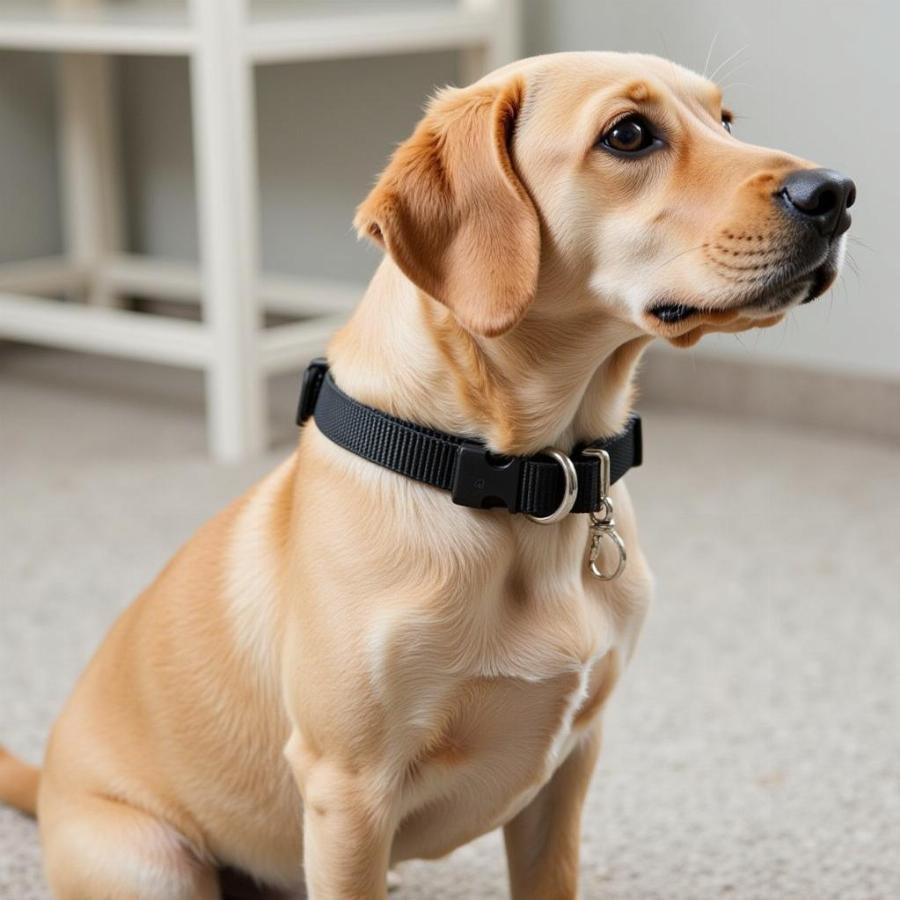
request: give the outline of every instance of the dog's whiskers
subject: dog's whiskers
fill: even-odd
[[[858,245],[870,251],[870,252],[877,253],[876,249],[861,239],[853,235],[847,235],[848,240],[853,243]]]
[[[721,80],[730,79],[744,68],[750,63],[751,59],[745,59],[738,62],[728,71],[721,76]],[[732,87],[737,85],[739,83],[729,81],[728,85]]]
[[[716,68],[708,77],[710,81],[715,81],[716,77],[723,68],[738,57],[738,56],[749,48],[749,43],[740,48],[728,57],[716,67]]]
[[[752,87],[753,85],[748,82],[730,82],[721,86],[723,94],[727,92],[736,87]],[[733,115],[733,118],[748,118],[745,116],[741,116]]]
[[[854,274],[859,284],[861,277],[861,271],[854,257],[847,250],[845,257],[847,263],[850,269]]]
[[[718,29],[714,34],[711,41],[706,57],[703,70],[703,77],[706,78],[710,62],[719,34]]]
[[[705,244],[701,244],[696,246],[695,246],[679,252],[675,254],[652,270],[647,274],[654,274],[680,257],[687,254],[704,248]]]

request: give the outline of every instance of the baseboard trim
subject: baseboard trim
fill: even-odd
[[[738,361],[691,351],[674,352],[664,348],[651,348],[646,355],[639,378],[642,402],[646,404],[677,405],[717,413],[752,417],[797,425],[845,432],[886,441],[900,442],[900,381],[885,377],[846,373],[830,373],[769,361]]]

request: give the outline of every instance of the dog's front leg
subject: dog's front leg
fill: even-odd
[[[597,720],[530,804],[504,827],[512,900],[575,900],[578,893],[578,882],[581,816],[584,799],[599,752],[600,740],[600,724]]]
[[[396,825],[390,803],[378,794],[374,786],[377,782],[368,772],[322,756],[315,757],[304,749],[300,735],[295,731],[284,752],[290,763],[303,800],[304,873],[309,900],[384,900],[387,895],[387,874],[392,841]]]

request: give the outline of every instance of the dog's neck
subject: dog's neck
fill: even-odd
[[[330,363],[342,388],[361,401],[399,417],[448,432],[481,437],[498,453],[533,454],[550,445],[568,451],[577,442],[613,434],[622,428],[632,407],[634,370],[648,339],[634,325],[599,312],[587,298],[542,285],[528,314],[509,333],[490,339],[473,336],[461,328],[449,310],[424,296],[387,256],[377,271],[352,319],[336,336],[329,349]]]

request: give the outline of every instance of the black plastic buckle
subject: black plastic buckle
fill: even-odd
[[[313,414],[321,387],[329,367],[326,358],[315,358],[309,364],[303,375],[296,418],[297,425],[302,426]]]
[[[517,512],[521,458],[493,456],[483,446],[472,443],[463,443],[459,448],[451,498],[455,504],[482,509],[504,506],[511,512]]]

